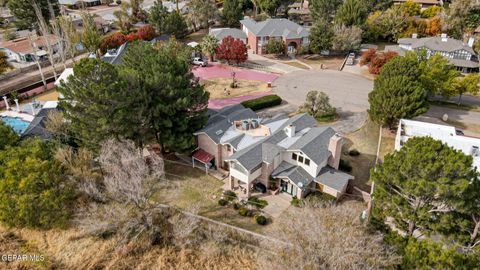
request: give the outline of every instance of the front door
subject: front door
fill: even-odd
[[[281,183],[281,192],[283,192],[289,194],[293,197],[296,197],[297,193],[297,187],[289,182],[288,180],[283,180],[282,178],[280,185]]]

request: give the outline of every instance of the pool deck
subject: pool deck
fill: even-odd
[[[33,115],[21,112],[11,110],[9,111],[5,111],[0,113],[0,116],[9,117],[19,118],[27,122],[32,122],[34,118],[34,116]]]

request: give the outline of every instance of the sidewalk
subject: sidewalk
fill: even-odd
[[[218,109],[231,105],[238,104],[244,101],[253,99],[272,94],[271,90],[266,92],[258,93],[255,94],[236,97],[224,99],[210,99],[208,104],[208,108],[213,109]]]

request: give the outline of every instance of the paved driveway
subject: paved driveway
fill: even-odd
[[[332,70],[324,70],[320,71],[310,70],[304,70],[300,71],[296,71],[285,74],[273,82],[273,91],[291,104],[296,106],[300,106],[305,102],[305,98],[308,92],[312,90],[323,91],[330,97],[331,104],[338,109],[340,113],[350,113],[363,112],[369,108],[368,98],[368,94],[373,88],[373,81],[367,79],[361,76],[344,72]]]
[[[238,79],[258,81],[267,82],[272,82],[278,78],[278,75],[270,73],[238,68],[226,65],[214,63],[210,63],[207,67],[194,67],[192,71],[196,77],[199,77],[200,79],[223,78],[231,78],[233,72],[235,72],[235,77]]]

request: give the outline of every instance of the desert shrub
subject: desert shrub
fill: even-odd
[[[238,213],[242,216],[247,217],[252,216],[253,212],[252,214],[252,211],[244,207],[241,207],[238,211]]]
[[[359,156],[360,154],[360,153],[357,149],[353,149],[349,151],[349,155],[352,156]]]
[[[231,201],[237,198],[237,196],[235,192],[230,190],[225,190],[227,191],[223,191],[225,192],[223,193],[226,199],[226,200]]]
[[[220,199],[218,202],[218,203],[220,206],[224,206],[228,204],[228,201],[224,199]]]
[[[258,208],[263,208],[268,205],[268,202],[266,200],[262,200],[255,197],[252,197],[248,199],[248,204],[250,204]]]
[[[262,225],[262,226],[267,224],[268,221],[266,217],[262,215],[258,215],[258,217],[257,215],[255,219],[257,223],[257,224]]]
[[[278,95],[268,95],[259,98],[246,101],[245,101],[241,103],[244,107],[249,108],[253,110],[258,110],[271,107],[276,106],[281,104],[282,100]]]
[[[371,48],[364,52],[362,54],[360,62],[360,65],[365,65],[370,63],[375,56],[377,52],[376,50]]]
[[[339,165],[340,170],[347,172],[351,172],[352,170],[352,166],[351,166],[349,161],[341,159]]]
[[[301,200],[297,198],[292,198],[291,203],[292,206],[298,207],[302,206],[303,203],[302,200]]]
[[[309,203],[313,205],[320,204],[328,203],[328,204],[332,203],[336,201],[336,198],[333,196],[329,194],[321,192],[316,191],[314,192],[309,194],[305,200]]]

